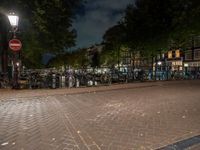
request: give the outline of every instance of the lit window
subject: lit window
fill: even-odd
[[[176,58],[180,58],[180,50],[176,50],[175,53],[176,55],[175,56]]]
[[[168,58],[171,59],[172,57],[172,51],[168,51]]]

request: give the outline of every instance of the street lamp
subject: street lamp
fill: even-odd
[[[13,36],[13,38],[16,38],[16,33],[18,26],[19,20],[19,16],[18,16],[14,13],[10,13],[8,16],[9,21],[12,28]]]
[[[8,16],[9,21],[12,27],[17,27],[18,25],[19,20],[19,16],[18,16],[14,13],[10,13]]]
[[[8,16],[9,21],[12,28],[11,28],[11,31],[13,35],[12,35],[12,40],[9,42],[9,47],[13,50],[13,70],[14,70],[14,76],[13,77],[14,77],[14,80],[13,80],[13,88],[18,88],[19,87],[19,84],[18,84],[18,68],[19,66],[18,66],[17,60],[16,60],[17,58],[16,58],[17,57],[17,54],[21,47],[20,48],[18,48],[18,43],[11,43],[11,42],[13,39],[16,39],[15,42],[16,42],[17,39],[16,39],[16,33],[18,29],[19,16],[17,16],[15,13],[11,13]],[[11,48],[10,44],[12,44],[13,48]],[[20,43],[21,43],[21,42]]]

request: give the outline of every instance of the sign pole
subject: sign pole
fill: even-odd
[[[19,72],[18,71],[18,67],[19,67],[17,63],[17,55],[20,51],[22,47],[22,45],[21,41],[15,38],[13,40],[12,38],[9,42],[9,47],[13,52],[13,72],[14,70],[13,79],[13,88],[17,89],[18,87],[19,89],[18,76]]]
[[[13,52],[13,63],[14,71],[13,69],[14,73],[13,79],[14,78],[13,84],[13,88],[17,88],[18,86],[18,76],[17,71],[16,58],[16,52]]]

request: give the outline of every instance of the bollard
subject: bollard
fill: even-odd
[[[70,75],[68,81],[69,82],[68,87],[71,88],[72,86],[72,77]]]
[[[59,79],[59,88],[62,88],[62,76],[60,74]]]
[[[92,86],[93,85],[93,81],[91,80],[88,81],[88,86]]]
[[[64,88],[65,86],[65,76],[61,76],[61,87]]]
[[[76,87],[78,88],[80,86],[79,79],[76,79]]]
[[[94,81],[94,85],[97,86],[98,82],[97,84],[97,81]]]
[[[52,74],[52,88],[55,89],[56,87],[56,74]]]

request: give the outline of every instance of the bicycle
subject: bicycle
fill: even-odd
[[[0,88],[9,88],[10,86],[10,84],[9,79],[3,77],[7,76],[7,74],[1,74],[0,81]]]
[[[107,73],[103,74],[100,76],[100,82],[103,84],[111,84],[111,76]]]
[[[65,79],[66,83],[66,86],[70,88],[75,86],[76,80],[76,79],[73,73],[73,70],[69,69],[66,73],[66,81]]]

